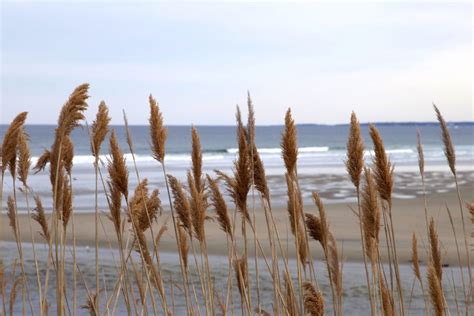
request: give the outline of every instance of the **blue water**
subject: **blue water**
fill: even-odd
[[[304,198],[310,200],[311,192],[317,190],[328,203],[339,201],[352,201],[355,197],[355,193],[347,177],[344,164],[348,131],[348,125],[298,125],[298,143],[299,147],[298,170]],[[395,197],[404,198],[414,198],[422,192],[408,188],[418,181],[418,158],[416,148],[416,129],[420,130],[424,147],[427,179],[434,179],[434,187],[427,188],[433,192],[443,192],[445,188],[442,179],[450,177],[444,156],[438,123],[385,123],[377,125],[384,140],[387,152],[395,167],[396,185],[394,191]],[[237,152],[235,126],[197,126],[203,149],[203,171],[213,176],[215,169],[231,172]],[[95,180],[87,128],[75,128],[72,134],[75,150],[73,177],[73,184],[75,195],[74,203],[77,211],[92,211]],[[281,158],[280,141],[283,126],[258,126],[256,130],[256,142],[265,166],[274,203],[279,204],[285,203],[284,165]],[[165,161],[168,172],[183,180],[191,162],[191,126],[169,126]],[[130,126],[138,170],[142,178],[148,178],[150,185],[158,188],[163,192],[165,185],[160,165],[151,156],[149,130],[149,126]],[[474,122],[448,124],[455,147],[461,183],[474,183]],[[49,149],[53,141],[55,126],[28,125],[26,129],[30,136],[30,142],[33,165],[45,149]],[[43,198],[47,208],[51,191],[47,169],[37,174],[31,174],[29,180],[31,188]],[[116,131],[130,170],[130,189],[132,190],[137,183],[129,148],[125,140],[125,130],[123,126],[112,126]],[[368,126],[363,124],[362,131],[366,146],[365,158],[367,163],[371,163],[372,145],[368,133]],[[102,146],[101,157],[103,173],[106,181],[106,168],[108,149],[108,139]],[[11,181],[6,180],[5,187],[7,194],[12,192]],[[2,138],[7,126],[0,124],[0,134]],[[20,197],[19,208],[25,208]],[[105,199],[101,199],[100,204],[105,207]],[[166,199],[161,198],[166,206]]]

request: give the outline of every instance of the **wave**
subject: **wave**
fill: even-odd
[[[316,153],[325,152],[329,151],[329,147],[325,146],[321,147],[301,147],[298,149],[299,153]],[[261,154],[281,154],[281,149],[282,148],[279,147],[275,148],[258,148],[257,151]],[[228,150],[227,148],[227,153],[234,154],[238,153],[238,148],[229,148]]]

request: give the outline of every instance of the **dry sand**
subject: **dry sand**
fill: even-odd
[[[411,240],[413,231],[417,234],[421,261],[425,262],[426,234],[423,198],[406,200],[398,199],[393,201],[393,215],[398,253],[401,262],[409,262],[411,257]],[[442,243],[443,263],[452,265],[457,263],[456,248],[452,229],[446,209],[447,204],[452,213],[458,238],[460,249],[464,250],[464,242],[462,238],[462,228],[460,217],[459,205],[456,192],[432,194],[427,197],[428,203],[428,216],[433,216],[436,221],[440,239]],[[350,208],[357,209],[355,204],[340,203],[326,205],[326,209],[330,222],[330,226],[346,261],[362,261],[359,226],[357,217]],[[74,215],[75,234],[77,244],[93,247],[95,243],[94,236],[94,214],[78,213]],[[219,229],[217,222],[209,221],[206,226],[206,234],[209,253],[227,255],[226,237]],[[290,256],[294,256],[294,244],[289,229],[286,208],[280,206],[273,209],[284,251],[289,251]],[[176,250],[171,218],[165,214],[158,219],[159,224],[154,226],[155,235],[159,226],[167,220],[169,228],[161,240],[160,245],[160,251],[171,252]],[[114,228],[104,211],[100,217],[102,228],[99,234],[101,247],[116,246]],[[262,209],[257,202],[256,213],[257,229],[260,242],[267,256],[269,256],[265,217]],[[3,213],[0,217],[0,240],[12,241],[13,236],[6,217]],[[29,231],[28,217],[23,213],[18,219],[23,241],[28,242],[32,240]],[[461,195],[464,201],[474,201],[474,189],[473,184],[462,186]],[[321,246],[312,240],[311,247],[313,258],[322,258]],[[473,229],[469,214],[464,207],[464,215],[469,236]],[[42,237],[38,234],[39,227],[32,221],[36,242],[43,242]],[[306,205],[305,212],[317,213],[315,205]],[[381,233],[381,251],[385,253],[385,242],[382,228]],[[469,239],[471,246],[473,239]],[[254,245],[252,240],[249,244]],[[240,227],[239,222],[236,227]]]

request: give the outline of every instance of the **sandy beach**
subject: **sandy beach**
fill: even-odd
[[[419,247],[426,248],[424,207],[422,198],[414,199],[395,199],[393,203],[393,215],[399,258],[402,263],[409,263],[411,256],[411,243],[412,233],[416,232],[419,242]],[[443,263],[450,265],[457,264],[457,257],[454,236],[446,209],[446,204],[450,209],[453,217],[458,238],[459,245],[462,245],[462,227],[460,219],[459,205],[456,192],[452,192],[427,195],[428,211],[428,216],[432,216],[436,219],[439,236],[442,243]],[[360,234],[356,215],[351,209],[357,210],[357,205],[353,203],[338,203],[325,205],[330,222],[330,226],[346,261],[361,261]],[[94,247],[94,214],[88,213],[77,213],[74,217],[75,235],[77,245]],[[288,252],[290,256],[294,256],[294,244],[288,224],[288,216],[285,206],[274,207],[273,212],[280,235],[284,250]],[[209,254],[227,255],[227,243],[223,233],[219,229],[217,222],[208,221],[206,227],[206,234]],[[169,228],[160,241],[160,252],[174,252],[176,249],[171,219],[166,211],[158,219],[158,223],[153,226],[155,234],[163,223],[167,222]],[[116,239],[113,226],[105,211],[101,211],[100,221],[103,228],[99,231],[100,247],[116,247]],[[270,256],[264,213],[257,200],[255,212],[258,236],[266,255]],[[28,218],[26,214],[20,214],[18,218],[23,242],[31,242],[31,237],[29,230]],[[12,241],[13,237],[6,217],[3,213],[0,217],[1,240]],[[472,184],[468,184],[461,187],[461,197],[465,202],[474,200],[474,189]],[[314,258],[322,258],[321,246],[312,240],[311,249]],[[39,227],[31,220],[36,242],[44,242],[38,231]],[[468,231],[472,231],[469,215],[465,210],[464,214]],[[315,205],[305,205],[305,212],[317,212]],[[420,260],[425,263],[425,252],[420,250]],[[384,255],[385,241],[382,237],[380,246]],[[240,221],[237,220],[236,228],[240,227]],[[73,235],[69,231],[69,239]]]

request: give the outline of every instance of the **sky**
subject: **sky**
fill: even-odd
[[[29,124],[55,124],[61,107],[75,87],[84,82],[90,83],[90,95],[87,119],[91,122],[101,99],[108,103],[113,124],[122,124],[122,109],[126,111],[130,124],[146,124],[149,115],[148,94],[153,94],[159,102],[166,124],[198,124],[221,125],[234,124],[235,105],[246,106],[247,90],[251,95],[255,106],[257,124],[282,124],[286,109],[290,107],[297,123],[335,124],[348,122],[351,111],[355,111],[361,122],[435,121],[432,103],[436,103],[449,121],[474,121],[472,98],[472,4],[439,2],[312,2],[285,3],[279,2],[187,2],[131,2],[15,2],[1,1],[1,78],[0,123],[9,123],[19,111],[29,111]]]

